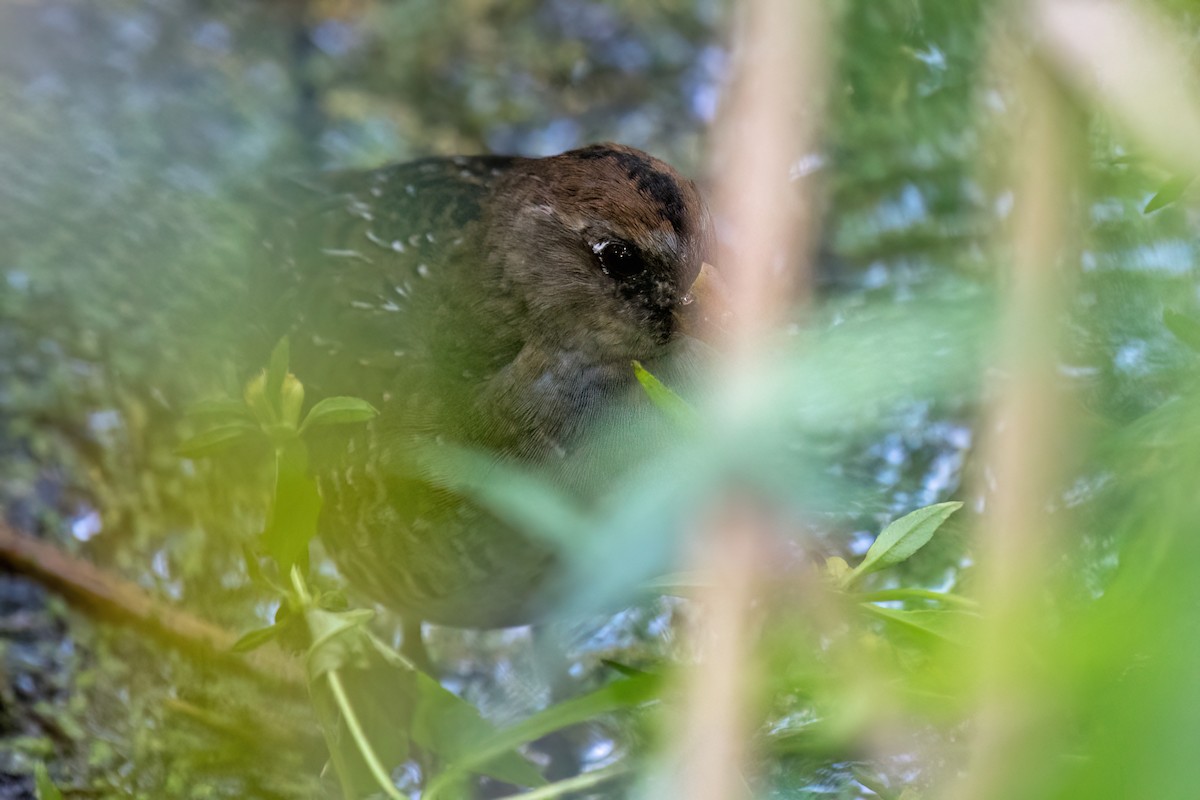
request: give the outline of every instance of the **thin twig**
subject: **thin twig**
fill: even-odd
[[[306,681],[299,663],[275,647],[269,645],[246,655],[233,653],[232,648],[237,639],[234,634],[205,620],[161,602],[134,584],[88,562],[68,554],[52,544],[18,532],[0,521],[0,563],[47,585],[73,604],[105,620],[131,625],[170,646],[205,663],[214,663],[255,680],[268,688],[295,693],[306,691]]]

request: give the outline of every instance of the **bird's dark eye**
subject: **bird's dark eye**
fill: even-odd
[[[613,240],[602,240],[592,246],[592,250],[598,260],[602,270],[606,274],[616,279],[628,278],[641,273],[645,267],[642,257],[636,248],[625,242]]]

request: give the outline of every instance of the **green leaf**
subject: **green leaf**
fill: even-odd
[[[243,635],[233,644],[231,651],[235,653],[242,653],[249,652],[262,646],[275,638],[280,632],[280,626],[272,625],[263,628],[252,630]]]
[[[218,421],[231,422],[238,421],[253,422],[253,415],[243,400],[228,398],[216,398],[198,402],[189,407],[185,412],[186,416],[192,418],[214,418]]]
[[[398,685],[396,679],[402,677],[415,693],[411,731],[412,739],[431,752],[447,760],[454,760],[469,748],[496,735],[496,729],[483,718],[475,707],[443,687],[435,680],[419,670],[406,658],[382,642],[366,630],[365,636],[379,658],[392,668],[392,686]],[[476,764],[472,771],[518,785],[539,786],[545,783],[544,778],[524,757],[510,747],[496,752]]]
[[[290,440],[277,449],[276,489],[268,525],[262,536],[263,547],[276,562],[281,574],[286,574],[293,565],[307,566],[308,544],[315,537],[321,508],[321,499],[316,482],[308,473],[307,447],[299,440]]]
[[[711,588],[712,582],[710,578],[698,571],[685,571],[666,574],[646,582],[644,587],[650,591],[662,594],[681,596],[685,596],[698,590]]]
[[[699,427],[700,419],[699,415],[694,408],[652,374],[638,361],[634,359],[632,363],[636,377],[652,403],[665,413],[678,424],[686,428],[693,429]]]
[[[386,797],[397,798],[407,797],[395,789],[388,778],[388,771],[408,758],[410,740],[407,735],[414,695],[413,669],[396,670],[376,656],[367,624],[374,613],[365,609],[346,612],[332,612],[316,607],[298,570],[292,570],[292,581],[308,630],[310,644],[306,660],[314,709],[323,729],[333,765],[346,798]]]
[[[1200,323],[1191,317],[1170,309],[1165,309],[1163,313],[1163,322],[1174,336],[1194,351],[1200,352]]]
[[[417,704],[413,719],[412,735],[415,742],[452,763],[466,759],[469,754],[480,749],[481,745],[497,736],[495,728],[483,718],[475,707],[447,690],[436,681],[423,673],[417,673]],[[519,786],[541,786],[546,782],[541,773],[510,744],[489,751],[482,758],[471,761],[470,770]]]
[[[514,528],[553,544],[570,546],[578,532],[587,528],[587,516],[581,507],[561,489],[514,465],[500,462],[480,452],[453,446],[421,447],[412,454],[421,466],[422,474],[431,484],[454,491],[468,497]]]
[[[380,704],[371,694],[355,693],[353,688],[344,681],[340,670],[332,670],[325,673],[325,679],[310,687],[317,715],[322,725],[330,755],[342,787],[342,798],[408,800],[408,796],[396,788],[390,776],[391,769],[406,759],[408,752],[407,740],[402,736],[395,736],[395,726],[372,725],[364,719],[364,714],[376,716],[376,723],[387,721],[378,719]]]
[[[249,422],[237,421],[215,427],[187,439],[175,449],[175,453],[182,457],[194,459],[216,455],[252,438],[259,433],[259,429]]]
[[[1183,195],[1187,188],[1195,179],[1196,175],[1178,176],[1172,177],[1165,182],[1148,202],[1143,210],[1143,214],[1150,214],[1173,203]]]
[[[354,397],[329,397],[318,402],[308,413],[299,429],[301,433],[313,427],[365,422],[377,416],[379,412],[367,401]]]
[[[863,560],[845,579],[846,586],[865,575],[904,561],[925,545],[949,516],[963,506],[962,502],[947,502],[918,509],[890,523],[879,535],[869,549]]]
[[[651,674],[646,670],[641,669],[624,664],[611,659],[603,659],[599,660],[601,664],[613,670],[624,677],[633,677]]]
[[[34,772],[35,786],[38,800],[63,800],[63,796],[60,790],[56,786],[51,779],[44,763],[39,762],[35,765]]]
[[[923,638],[935,640],[957,645],[963,645],[963,634],[971,623],[978,621],[979,615],[969,612],[949,610],[901,610],[881,607],[870,604],[863,604],[859,606],[867,613],[884,621],[897,630]]]
[[[449,796],[447,790],[456,775],[469,771],[475,771],[478,765],[501,753],[560,729],[619,710],[637,707],[659,698],[663,685],[662,676],[651,673],[641,673],[614,681],[588,694],[559,703],[483,740],[451,762],[445,771],[431,783],[426,795],[430,799]]]

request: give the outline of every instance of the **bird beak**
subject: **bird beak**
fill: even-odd
[[[705,261],[700,272],[684,296],[681,306],[675,313],[679,331],[714,346],[723,339],[731,323],[732,313],[727,286],[723,278],[715,267]]]

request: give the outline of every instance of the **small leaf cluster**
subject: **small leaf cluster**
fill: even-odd
[[[286,575],[293,565],[307,566],[309,543],[316,534],[321,502],[317,484],[309,469],[309,451],[303,437],[309,431],[322,427],[368,422],[379,413],[368,401],[353,397],[331,397],[320,400],[302,417],[306,390],[299,379],[289,371],[289,345],[285,337],[273,350],[268,366],[246,385],[241,402],[224,399],[201,404],[191,412],[212,419],[214,425],[179,445],[177,454],[190,458],[211,457],[246,442],[265,441],[273,445],[275,457],[275,488],[268,523],[260,538],[260,544],[275,562],[280,575]]]
[[[289,354],[288,340],[284,338],[273,350],[268,367],[247,383],[241,400],[217,399],[197,404],[189,412],[192,416],[210,419],[213,424],[202,432],[186,440],[176,448],[177,454],[189,458],[211,457],[250,440],[265,438],[277,447],[284,447],[308,431],[319,427],[367,422],[379,413],[371,404],[360,398],[342,396],[322,398],[301,418],[305,396],[304,386],[297,377],[288,370]]]
[[[963,504],[957,501],[936,504],[917,509],[889,523],[877,537],[859,564],[852,569],[841,557],[831,557],[826,563],[826,572],[837,588],[847,592],[857,601],[864,612],[905,633],[915,633],[949,641],[948,631],[961,622],[963,613],[973,613],[975,604],[973,600],[954,593],[902,588],[868,592],[856,592],[855,588],[865,576],[904,562],[928,543],[936,532]],[[882,607],[878,602],[937,602],[942,608],[911,610]]]

